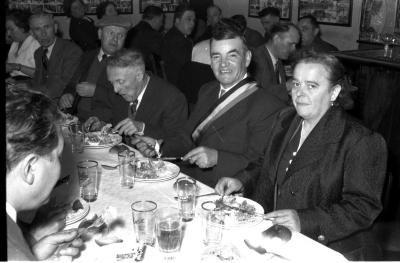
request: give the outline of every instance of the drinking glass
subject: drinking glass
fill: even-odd
[[[96,200],[97,200],[98,192],[98,175],[97,171],[98,167],[98,162],[96,161],[90,160],[86,160],[78,163],[77,167],[78,169],[78,174],[80,190],[80,194],[82,198],[88,202],[92,202]]]
[[[118,153],[119,171],[120,179],[120,183],[121,187],[126,188],[133,188],[136,172],[135,157],[135,153],[132,151],[125,150]]]
[[[190,221],[194,218],[195,210],[196,193],[197,189],[196,182],[195,180],[189,177],[181,177],[183,178],[178,178],[176,184],[176,191],[178,199],[178,205],[183,221],[186,222]]]
[[[73,123],[69,125],[70,137],[71,141],[72,151],[74,153],[82,153],[84,149],[84,132],[83,132],[81,123],[77,122],[79,123]]]
[[[216,245],[220,243],[222,239],[223,235],[224,225],[224,216],[225,216],[224,212],[220,210],[216,210],[215,202],[211,201],[206,202],[202,203],[201,208],[202,226],[203,238],[203,242],[206,246],[211,245]]]
[[[154,233],[155,221],[155,211],[157,207],[156,202],[144,200],[146,201],[137,201],[131,204],[134,229],[135,234],[137,242],[153,246],[155,241]]]
[[[178,252],[180,250],[182,238],[182,228],[181,217],[178,209],[171,207],[164,207],[166,208],[161,208],[156,211],[155,223],[156,231],[156,238],[158,246],[160,251],[166,253],[163,259],[167,260],[171,259],[172,261],[175,257],[175,252]]]

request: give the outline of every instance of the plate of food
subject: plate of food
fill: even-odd
[[[80,220],[86,217],[89,212],[90,208],[90,206],[87,202],[82,199],[76,199],[71,205],[71,207],[67,213],[66,220],[66,225],[69,225],[79,221]]]
[[[215,210],[220,210],[224,212],[224,225],[226,229],[245,226],[251,226],[259,224],[264,219],[260,215],[264,214],[264,210],[262,206],[253,200],[242,197],[234,196],[225,196],[222,198],[219,196],[206,196],[202,197],[199,197],[197,203],[202,204],[205,202],[211,202],[215,203]],[[202,210],[201,205],[198,205],[198,208]]]
[[[99,131],[97,132],[89,132],[85,134],[85,147],[90,148],[109,148],[117,144],[121,143],[122,139],[122,137],[118,134],[106,133]]]
[[[172,163],[158,159],[146,158],[136,158],[136,172],[135,181],[140,182],[148,182],[150,183],[170,180],[179,175],[180,169],[178,166]]]

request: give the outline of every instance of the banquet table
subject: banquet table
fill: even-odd
[[[135,182],[134,187],[130,189],[121,188],[118,169],[108,170],[101,168],[100,164],[114,165],[118,163],[116,154],[109,153],[109,148],[101,148],[95,149],[85,148],[83,153],[71,153],[71,147],[66,140],[62,157],[62,163],[61,178],[69,175],[71,179],[67,184],[57,187],[52,196],[61,202],[71,202],[79,196],[79,190],[76,165],[80,160],[95,160],[99,162],[98,172],[100,177],[98,197],[96,201],[89,203],[90,209],[87,218],[91,218],[95,214],[99,215],[107,206],[116,208],[118,215],[114,222],[110,225],[109,232],[97,234],[85,242],[85,246],[79,257],[73,259],[74,262],[117,262],[117,254],[124,254],[133,253],[138,246],[135,239],[131,210],[131,204],[138,200],[150,200],[156,202],[157,208],[166,207],[178,207],[173,186],[176,179],[186,175],[180,174],[171,180],[160,182]],[[268,253],[262,255],[246,247],[243,238],[250,238],[268,228],[273,224],[269,221],[261,220],[258,224],[224,230],[223,238],[219,247],[227,247],[235,253],[234,262],[285,262],[289,261],[302,262],[318,261],[329,262],[345,262],[346,260],[341,254],[297,232],[293,232],[291,240],[274,251],[283,257]],[[217,251],[215,247],[207,247],[202,243],[201,219],[199,213],[199,208],[202,201],[198,197],[195,217],[192,221],[184,223],[183,237],[180,252],[176,254],[173,262],[221,262],[218,257],[210,255],[210,251]],[[164,258],[164,253],[158,251],[157,244],[153,247],[147,246],[143,262],[162,262]],[[103,235],[119,237],[124,242],[101,246],[94,241]],[[197,185],[199,189],[198,194],[205,194],[214,192],[214,190],[198,181]],[[66,229],[77,227],[80,221],[66,226]],[[124,262],[134,261],[134,258],[118,260]],[[141,155],[136,150],[136,156]]]

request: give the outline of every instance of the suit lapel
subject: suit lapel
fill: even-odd
[[[344,129],[344,123],[342,120],[342,112],[336,107],[331,107],[325,115],[321,119],[308,136],[301,147],[289,168],[287,174],[290,175],[294,173],[299,170],[311,165],[317,161],[324,157],[324,152],[328,144],[336,143],[339,140]]]
[[[141,101],[136,113],[136,120],[143,120],[148,119],[152,116],[153,112],[157,110],[158,108],[159,107],[154,107],[149,105],[157,105],[159,96],[155,93],[157,92],[154,82],[154,80],[151,76],[147,87],[144,93]]]
[[[60,61],[58,61],[59,57],[58,55],[60,51],[61,53],[62,46],[60,40],[57,38],[56,37],[55,43],[53,47],[52,51],[50,55],[49,61],[49,65],[48,68],[50,69],[56,67],[54,66],[60,63]]]
[[[272,75],[272,83],[278,83],[278,82],[274,73],[274,71],[275,73],[274,67],[271,56],[267,48],[264,45],[265,58],[266,72],[263,73],[268,75]],[[270,74],[272,73],[274,74]]]

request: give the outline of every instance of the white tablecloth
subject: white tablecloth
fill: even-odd
[[[137,246],[134,235],[130,204],[137,200],[151,200],[157,203],[158,208],[163,207],[177,207],[177,201],[173,198],[175,194],[173,187],[176,178],[168,181],[155,183],[145,183],[135,182],[133,189],[125,189],[120,187],[118,169],[112,170],[99,169],[100,181],[98,199],[90,204],[89,218],[96,213],[100,214],[105,207],[110,206],[117,208],[118,217],[108,235],[123,238],[123,243],[117,243],[101,247],[96,244],[94,240],[97,236],[86,242],[79,258],[73,260],[77,262],[116,262],[116,254],[132,253]],[[342,255],[330,249],[299,233],[293,233],[292,238],[289,242],[279,249],[279,254],[292,261],[299,262],[341,262],[346,261]],[[105,164],[117,164],[117,154],[108,154],[108,149],[85,149],[82,154],[70,154],[70,146],[66,142],[62,162],[62,176],[69,174],[73,177],[68,185],[59,187],[56,191],[57,198],[75,200],[79,193],[76,169],[76,163],[81,160],[90,159]],[[250,237],[256,233],[260,233],[272,225],[269,221],[262,221],[259,225],[224,231],[222,245],[233,247],[242,262],[283,262],[287,261],[269,254],[261,255],[247,248],[243,241],[244,237]],[[176,262],[200,262],[205,248],[202,242],[202,238],[200,218],[197,214],[193,221],[185,223],[183,240],[180,253],[176,257]],[[161,262],[164,256],[156,247],[148,247],[143,262]],[[211,188],[198,181],[199,194],[215,192]],[[205,262],[221,261],[215,257],[203,258]],[[67,228],[77,227],[78,223],[67,226]],[[120,262],[128,262],[134,259],[127,259]]]

